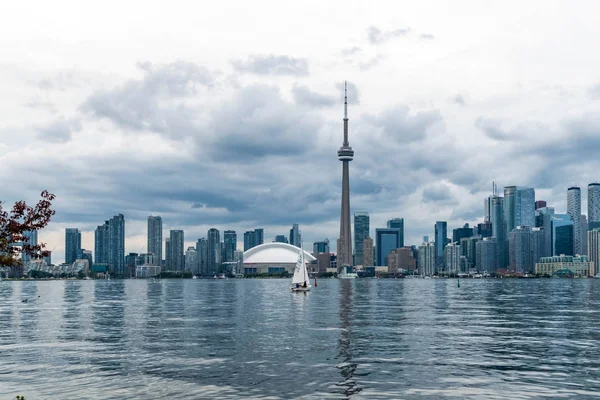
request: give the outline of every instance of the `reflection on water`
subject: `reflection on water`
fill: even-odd
[[[73,398],[105,399],[140,398],[301,398],[316,399],[439,398],[502,399],[599,398],[600,390],[600,280],[464,280],[458,289],[455,280],[346,280],[324,279],[309,293],[290,293],[288,280],[213,280],[0,282],[0,398],[12,398],[18,393],[30,398],[56,399]]]

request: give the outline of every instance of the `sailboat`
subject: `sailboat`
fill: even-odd
[[[303,249],[301,248],[297,263],[295,269],[294,274],[292,278],[292,282],[291,290],[294,292],[306,292],[310,291],[310,282],[307,269],[305,264],[304,259]]]

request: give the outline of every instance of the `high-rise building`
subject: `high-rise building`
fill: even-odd
[[[593,275],[600,273],[600,228],[593,228],[587,232],[588,250],[588,257],[590,261],[594,263],[594,268]]]
[[[500,247],[498,246],[497,239],[493,237],[488,237],[476,243],[477,263],[477,267],[478,271],[491,273],[496,271],[497,267],[497,253]]]
[[[370,220],[369,213],[365,211],[358,211],[354,213],[354,252],[355,250],[354,263],[356,265],[364,265],[364,253],[363,249],[364,239],[370,236]]]
[[[395,249],[400,248],[400,229],[396,228],[376,228],[376,266],[387,266],[387,256],[391,250]]]
[[[352,265],[352,240],[350,214],[350,199],[349,176],[349,162],[353,160],[354,152],[348,141],[348,126],[347,101],[346,82],[345,85],[344,116],[343,122],[344,126],[344,138],[342,146],[338,149],[338,158],[342,163],[342,188],[341,209],[340,232],[337,251],[337,268]]]
[[[169,265],[169,269],[173,271],[184,271],[185,266],[184,245],[184,230],[170,230],[170,243],[171,255],[170,257],[171,261],[171,265]]]
[[[196,248],[198,263],[198,273],[204,276],[208,276],[208,268],[207,270],[208,262],[208,243],[207,239],[203,238],[199,238],[196,243]]]
[[[288,240],[285,235],[276,235],[274,241],[274,242],[283,243],[288,243]]]
[[[515,202],[515,216],[514,227],[521,226],[527,226],[531,227],[535,226],[535,191],[533,188],[521,187],[517,187]]]
[[[255,235],[254,231],[246,231],[244,234],[244,251],[246,251],[254,247],[254,241],[255,243],[254,235]]]
[[[504,188],[504,240],[508,242],[508,235],[516,226],[516,202],[517,186],[508,186]]]
[[[589,230],[600,227],[600,183],[590,183],[588,186],[588,226]]]
[[[210,275],[216,274],[218,272],[221,265],[220,233],[218,229],[212,228],[208,230],[207,236],[208,246],[207,251],[208,255],[207,264],[207,274]]]
[[[452,243],[445,246],[444,250],[444,254],[445,262],[444,261],[445,269],[445,273],[449,275],[453,275],[459,273],[461,270],[461,249],[460,244]]]
[[[528,226],[517,226],[509,235],[509,264],[511,272],[521,274],[533,272],[534,268],[534,262],[532,256],[532,228]]]
[[[493,196],[489,196],[484,199],[484,223],[486,223],[491,222],[492,218],[492,202],[495,195],[491,195]]]
[[[492,237],[493,233],[493,230],[491,220],[490,222],[478,223],[476,233],[481,237]]]
[[[573,253],[568,255],[574,255],[582,253],[582,247],[581,243],[582,239],[581,230],[581,192],[580,188],[575,186],[568,188],[567,199],[567,213],[569,217],[573,223]]]
[[[537,200],[539,201],[535,201],[535,209],[538,210],[538,209],[547,207],[547,202],[543,200]]]
[[[461,255],[465,257],[467,265],[466,264],[467,269],[473,269],[477,268],[477,255],[476,246],[477,242],[482,239],[478,237],[470,237],[468,238],[462,238],[460,241],[461,251]]]
[[[329,239],[326,238],[324,241],[320,241],[316,242],[313,243],[313,253],[316,257],[317,254],[324,253],[330,253],[330,244]]]
[[[414,255],[412,247],[403,247],[396,250],[397,255],[398,269],[400,272],[404,271],[408,271],[410,274],[416,270],[416,259]]]
[[[422,276],[432,276],[435,274],[436,264],[436,252],[435,243],[425,242],[420,246],[418,248],[418,261],[417,259],[419,274]]]
[[[568,214],[555,214],[550,216],[551,247],[553,256],[568,255],[574,255],[573,246],[574,242],[573,237],[573,222]]]
[[[172,268],[171,266],[173,262],[172,257],[171,243],[170,238],[166,238],[165,241],[165,255],[166,259],[165,260],[165,264],[166,270],[171,270]]]
[[[581,243],[581,254],[583,255],[587,255],[587,232],[589,229],[589,227],[586,215],[581,215],[580,226],[580,230],[582,238]]]
[[[234,262],[234,254],[237,249],[237,235],[235,231],[231,230],[225,230],[224,233],[224,253],[225,257],[223,262]]]
[[[158,264],[159,266],[163,256],[162,249],[162,216],[154,216],[152,215],[148,217],[147,224],[147,247],[148,253],[152,253],[155,256],[154,261],[158,260]]]
[[[108,220],[108,266],[110,272],[118,277],[122,277],[126,276],[125,263],[125,222],[123,214],[119,214]]]
[[[38,231],[36,230],[30,230],[32,231],[27,231],[23,232],[23,237],[27,238],[26,243],[30,246],[37,246],[38,244]],[[22,262],[25,263],[31,260],[31,255],[26,253],[24,250],[21,255],[22,257]]]
[[[109,226],[108,221],[104,221],[106,222],[102,225],[97,226],[95,232],[95,236],[94,259],[96,264],[108,264],[109,233]]]
[[[192,272],[193,274],[197,274],[198,272],[198,265],[197,254],[196,250],[194,246],[189,246],[186,251],[185,254],[185,271]]]
[[[387,221],[387,228],[399,229],[400,231],[400,247],[404,247],[404,219],[402,218],[394,218],[392,219]]]
[[[289,243],[297,247],[301,247],[301,235],[298,224],[293,224],[292,228],[290,230],[289,239]]]
[[[543,228],[539,228],[535,227],[537,228],[532,228],[531,237],[532,262],[533,268],[534,268],[536,263],[539,262],[540,258],[546,256],[545,239],[545,233]]]
[[[444,253],[444,249],[446,245],[447,235],[447,221],[437,221],[435,224],[435,241],[436,265],[436,273],[444,273],[445,271],[444,264],[445,266]]]
[[[470,228],[468,223],[467,223],[461,228],[459,228],[453,229],[453,236],[452,243],[460,243],[461,238],[468,238],[472,236],[473,236],[473,228]]]
[[[366,237],[363,242],[363,262],[365,266],[373,266],[375,265],[374,260],[374,246],[373,239],[370,237]]]
[[[76,228],[66,228],[65,233],[65,263],[72,264],[77,259],[77,255],[81,250],[81,232]]]
[[[494,260],[494,264],[499,268],[505,268],[508,261],[508,242],[505,236],[506,227],[505,224],[505,217],[506,213],[504,209],[504,198],[497,196],[493,198],[492,211],[492,237],[497,240],[493,242],[498,246],[498,250],[494,253],[494,257],[497,257],[497,260]],[[487,242],[484,246],[490,246]],[[491,264],[487,263],[487,267]],[[486,271],[491,272],[491,271],[486,269]]]

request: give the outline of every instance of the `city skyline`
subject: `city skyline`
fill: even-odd
[[[59,4],[40,4],[33,13],[25,4],[10,4],[11,17],[0,28],[5,39],[0,55],[11,62],[0,66],[0,81],[8,94],[0,102],[4,111],[0,131],[3,145],[0,152],[5,167],[3,201],[34,200],[43,188],[56,194],[56,215],[37,240],[47,243],[58,263],[64,255],[64,228],[76,227],[82,232],[83,248],[93,249],[93,230],[108,216],[121,213],[127,218],[126,251],[139,252],[146,244],[146,216],[162,215],[165,230],[184,229],[187,247],[213,227],[236,230],[239,238],[247,230],[264,227],[266,240],[277,234],[287,235],[292,223],[301,224],[305,245],[328,237],[334,251],[339,233],[340,162],[334,156],[340,144],[340,103],[343,98],[343,80],[348,80],[348,96],[352,113],[352,146],[359,152],[350,169],[351,211],[368,210],[374,229],[394,217],[406,218],[406,243],[418,243],[423,235],[432,235],[432,221],[448,221],[448,229],[479,221],[481,200],[489,195],[491,183],[531,187],[561,213],[566,212],[566,188],[595,182],[600,163],[594,153],[600,108],[600,56],[584,46],[600,34],[593,16],[600,5],[590,3],[586,14],[560,3],[533,2],[483,6],[479,2],[392,4],[384,9],[350,1],[300,5],[254,4],[252,20],[232,4],[224,5],[230,17],[224,20],[212,6],[189,5],[185,13],[173,8],[130,2],[116,16],[108,6],[89,13]],[[557,62],[555,43],[568,43]],[[315,28],[300,37],[292,35],[308,25]],[[340,19],[330,17],[343,6],[347,12]],[[581,209],[586,210],[587,194],[581,193]],[[156,25],[169,34],[154,36]],[[105,30],[105,20],[112,20],[110,33]],[[131,12],[140,18],[121,18]],[[268,28],[257,32],[255,24]]]

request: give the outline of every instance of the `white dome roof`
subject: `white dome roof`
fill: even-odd
[[[289,263],[296,264],[301,249],[290,244],[278,242],[273,242],[271,243],[267,243],[256,246],[244,252],[244,264],[262,264],[266,263],[285,264]],[[311,254],[304,250],[304,258],[306,262],[317,260]]]

